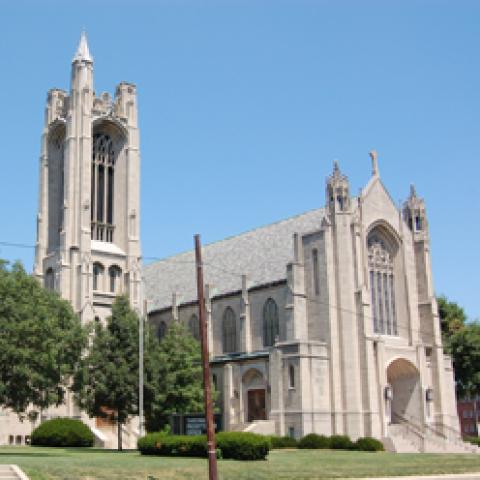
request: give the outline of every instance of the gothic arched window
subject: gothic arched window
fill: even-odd
[[[393,250],[383,236],[375,232],[368,237],[368,256],[370,280],[371,299],[374,330],[375,333],[393,335],[397,335],[397,325],[395,303],[394,255]]]
[[[102,282],[103,279],[104,269],[103,265],[97,262],[96,261],[93,265],[93,291],[102,290],[103,285]]]
[[[188,328],[191,334],[196,340],[200,341],[200,335],[199,320],[197,316],[198,315],[193,314],[190,318],[188,324]]]
[[[52,268],[48,268],[45,274],[44,287],[49,290],[54,290],[55,283],[54,278],[54,273]]]
[[[118,266],[114,265],[109,268],[109,289],[111,293],[117,293],[118,290],[122,272],[120,268]]]
[[[112,137],[104,133],[97,133],[93,135],[92,144],[92,162],[91,185],[91,207],[92,239],[109,242],[113,242],[113,214],[114,180],[115,154]]]
[[[157,336],[159,340],[161,340],[165,337],[167,330],[167,326],[165,322],[166,321],[161,321],[158,327],[157,332]]]
[[[231,307],[227,307],[223,315],[223,322],[222,326],[223,336],[223,353],[229,353],[237,351],[236,328],[236,321],[235,314]]]
[[[278,308],[276,303],[273,299],[269,298],[265,303],[263,309],[263,342],[264,346],[273,346],[275,342],[279,335],[279,325]]]

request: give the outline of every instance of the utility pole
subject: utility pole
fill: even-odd
[[[147,317],[147,300],[144,300],[144,305],[143,312],[139,316],[139,435],[141,438],[144,434],[144,324]]]
[[[216,456],[215,433],[211,392],[208,343],[205,306],[204,293],[203,270],[201,251],[200,237],[197,233],[194,238],[195,244],[195,251],[197,278],[197,284],[199,317],[202,354],[203,372],[205,414],[207,429],[207,442],[209,469],[209,480],[217,480],[217,461]]]

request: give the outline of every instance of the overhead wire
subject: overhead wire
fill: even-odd
[[[348,314],[374,321],[374,317],[370,315],[340,306],[331,304],[331,303],[309,297],[306,301],[313,303]],[[207,266],[240,279],[246,273],[248,278],[248,272],[244,272],[242,273],[227,269],[209,260],[210,261],[203,261],[203,265]],[[181,260],[174,257],[170,257],[164,258],[152,256],[144,256],[143,259],[148,260],[167,262],[177,264],[190,264],[195,265],[196,263],[195,259],[189,260]],[[433,340],[435,337],[431,331],[427,331],[423,329],[418,329],[402,326],[397,324],[397,330],[402,330],[408,334],[413,333],[419,333],[423,338],[427,337]],[[35,246],[23,243],[3,241],[0,241],[0,246],[4,246],[16,248],[36,248]],[[284,261],[278,261],[270,260],[257,265],[263,266],[269,264],[284,264]],[[384,335],[391,336],[396,336],[382,333],[374,332],[375,337]]]

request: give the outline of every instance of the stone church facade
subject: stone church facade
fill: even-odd
[[[356,198],[350,195],[348,179],[335,163],[333,173],[326,179],[326,198],[324,207],[205,246],[203,250],[209,339],[213,380],[218,392],[224,428],[299,437],[312,432],[325,435],[346,434],[354,438],[372,436],[383,439],[390,449],[400,451],[463,451],[458,432],[452,360],[444,353],[432,278],[428,225],[424,202],[412,187],[408,198],[399,209],[392,200],[379,175],[376,153],[372,152],[372,177]],[[195,283],[194,252],[187,252],[145,267],[146,297],[150,303],[149,319],[161,339],[172,322],[183,322],[198,338],[198,322]]]
[[[371,152],[373,171],[369,182],[356,198],[350,195],[348,179],[336,164],[326,183],[326,206],[204,247],[208,336],[213,378],[223,419],[223,428],[300,437],[310,433],[381,437],[393,451],[429,451],[462,448],[459,442],[452,365],[443,350],[431,273],[428,224],[423,200],[412,189],[406,203],[399,209],[387,192],[378,172],[376,153]],[[48,92],[40,162],[40,190],[34,275],[43,285],[69,300],[83,322],[104,321],[117,294],[127,293],[133,308],[140,312],[144,295],[149,304],[149,321],[161,339],[172,322],[182,322],[199,338],[193,251],[142,267],[140,244],[140,164],[136,90],[133,84],[120,82],[113,98],[107,92],[96,96],[93,85],[93,61],[83,34],[72,64],[70,92],[54,88]],[[56,416],[82,418],[94,431],[98,443],[112,449],[117,445],[115,428],[79,411],[70,395],[64,405],[42,412],[39,421]],[[25,443],[33,426],[4,411],[0,411],[1,444]],[[124,430],[125,447],[134,447],[138,434],[136,418]]]

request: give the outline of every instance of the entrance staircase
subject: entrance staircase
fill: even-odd
[[[480,453],[480,449],[478,446],[463,442],[459,432],[452,428],[444,425],[436,425],[422,424],[419,422],[395,414],[395,423],[388,425],[388,437],[383,439],[384,446],[387,450],[400,453],[412,453],[416,452],[429,453]]]
[[[230,425],[229,431],[235,431],[256,433],[264,435],[272,435],[276,434],[275,424],[275,420],[255,420],[248,423],[242,423]]]

